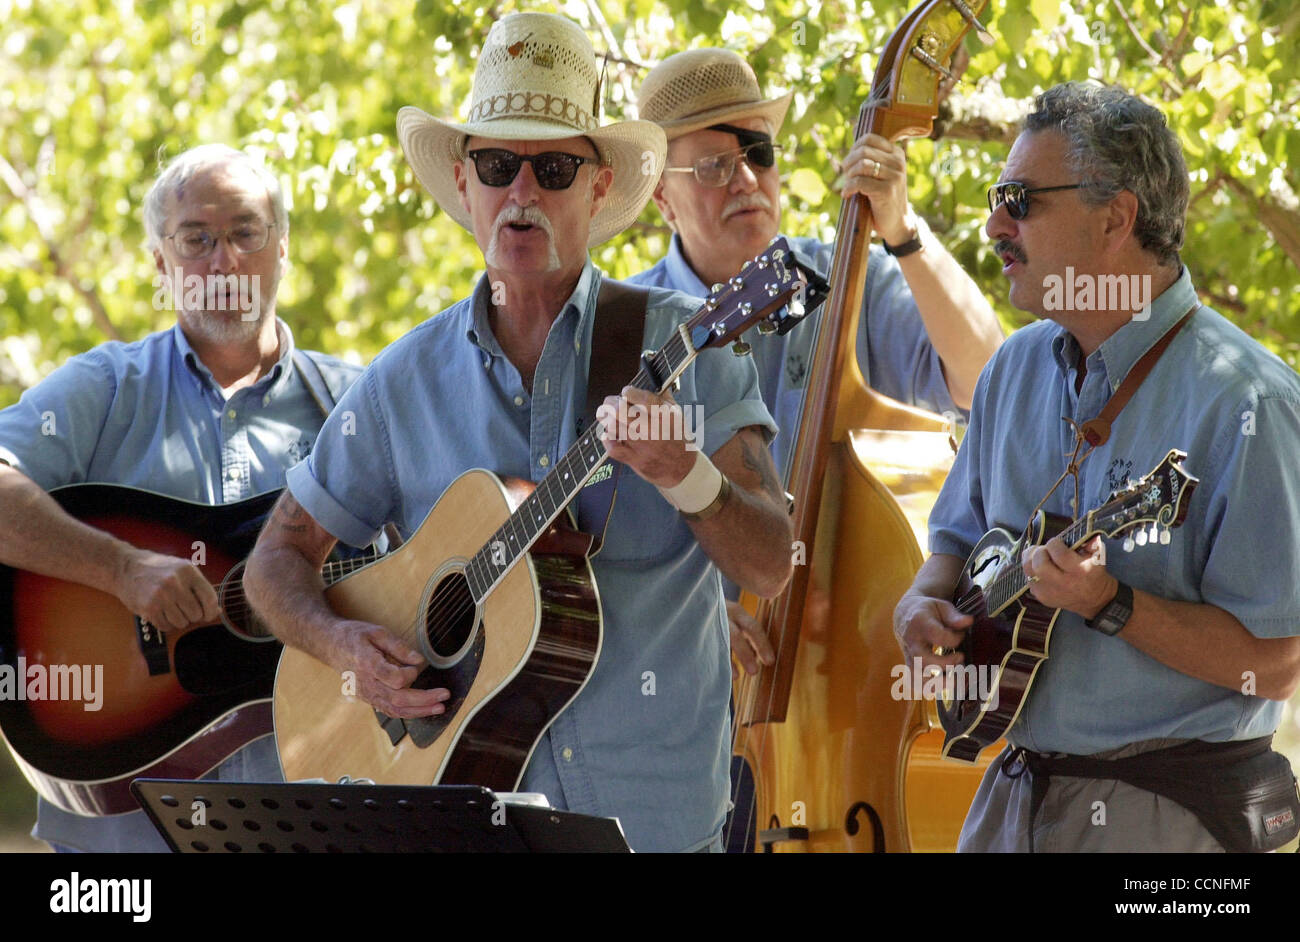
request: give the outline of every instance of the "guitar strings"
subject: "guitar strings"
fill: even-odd
[[[477,563],[481,568],[489,565],[482,560],[494,543],[508,544],[501,538],[507,525],[524,518],[520,513],[533,500],[545,510],[541,489],[542,485],[576,463],[581,467],[585,466],[583,451],[584,442],[598,439],[597,423],[593,422],[566,452],[552,472],[545,477],[506,522],[494,532],[493,537],[474,554],[463,572],[468,583],[470,568]],[[443,591],[444,586],[455,585],[450,579],[438,587],[426,606],[424,619],[427,634],[430,623],[446,624],[445,628],[436,634],[428,635],[431,645],[435,647],[457,630],[456,625],[475,608],[480,599],[475,599],[471,585],[467,604],[463,595],[453,587]],[[661,349],[650,356],[650,360],[670,365],[683,359],[688,352],[680,331],[674,333]],[[653,391],[654,385],[651,375],[642,366],[628,385]],[[541,530],[530,539],[525,540],[525,546],[515,549],[511,564],[525,553],[547,531]],[[557,515],[573,501],[577,494],[577,489],[554,510]],[[504,571],[495,574],[487,589],[493,587],[505,575]],[[493,568],[486,568],[489,574],[493,574]],[[546,514],[548,519],[555,514]]]

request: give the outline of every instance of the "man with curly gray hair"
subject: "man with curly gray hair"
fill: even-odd
[[[1004,264],[1013,304],[1043,319],[1013,335],[988,364],[975,391],[969,431],[930,519],[930,556],[895,612],[895,626],[906,657],[941,669],[960,664],[971,619],[949,602],[967,556],[986,530],[999,525],[1020,531],[1046,493],[1043,510],[1077,518],[1178,450],[1186,452],[1185,470],[1198,479],[1181,526],[1143,529],[1138,540],[1091,539],[1073,549],[1059,538],[1026,549],[1020,560],[1030,597],[1058,613],[1047,658],[1006,737],[1011,743],[985,774],[958,843],[963,851],[1256,851],[1277,849],[1296,838],[1300,801],[1287,759],[1269,748],[1285,702],[1300,686],[1300,584],[1288,575],[1300,567],[1300,380],[1293,370],[1199,300],[1181,256],[1189,187],[1181,147],[1158,110],[1121,89],[1071,83],[1050,89],[1038,98],[989,197],[987,232]],[[1131,394],[1102,435],[1074,431]]]

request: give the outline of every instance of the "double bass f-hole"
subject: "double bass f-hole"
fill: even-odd
[[[844,827],[847,834],[852,837],[857,835],[860,829],[858,818],[858,812],[864,812],[872,825],[873,848],[872,853],[886,853],[886,842],[883,823],[879,814],[868,802],[858,801],[849,808],[846,814]]]
[[[764,853],[772,853],[774,844],[792,841],[807,841],[809,837],[809,831],[807,827],[781,827],[777,815],[771,815],[767,829],[759,831],[758,840]]]

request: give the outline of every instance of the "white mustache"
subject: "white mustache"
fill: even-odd
[[[739,195],[725,205],[722,214],[723,221],[738,212],[750,209],[772,210],[771,202],[761,190],[753,193]]]
[[[502,209],[494,223],[492,237],[494,241],[501,229],[513,223],[526,223],[537,226],[542,229],[553,241],[554,237],[553,227],[545,213],[535,206],[524,207],[513,204],[509,204]]]

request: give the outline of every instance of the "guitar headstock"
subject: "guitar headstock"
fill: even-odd
[[[718,285],[706,300],[704,305],[684,326],[693,348],[696,352],[730,343],[756,323],[762,333],[786,333],[826,299],[828,284],[804,257],[793,251],[785,237],[778,237],[756,258],[748,262],[724,285]]]
[[[1166,544],[1170,541],[1169,531],[1183,523],[1187,513],[1187,504],[1199,481],[1185,470],[1182,463],[1187,457],[1185,453],[1176,449],[1170,451],[1159,465],[1137,482],[1113,493],[1105,504],[1088,514],[1088,532],[1100,532],[1112,538],[1137,530],[1125,539],[1124,549],[1131,549],[1133,544],[1142,545],[1151,540]],[[1148,538],[1148,524],[1152,530]]]

